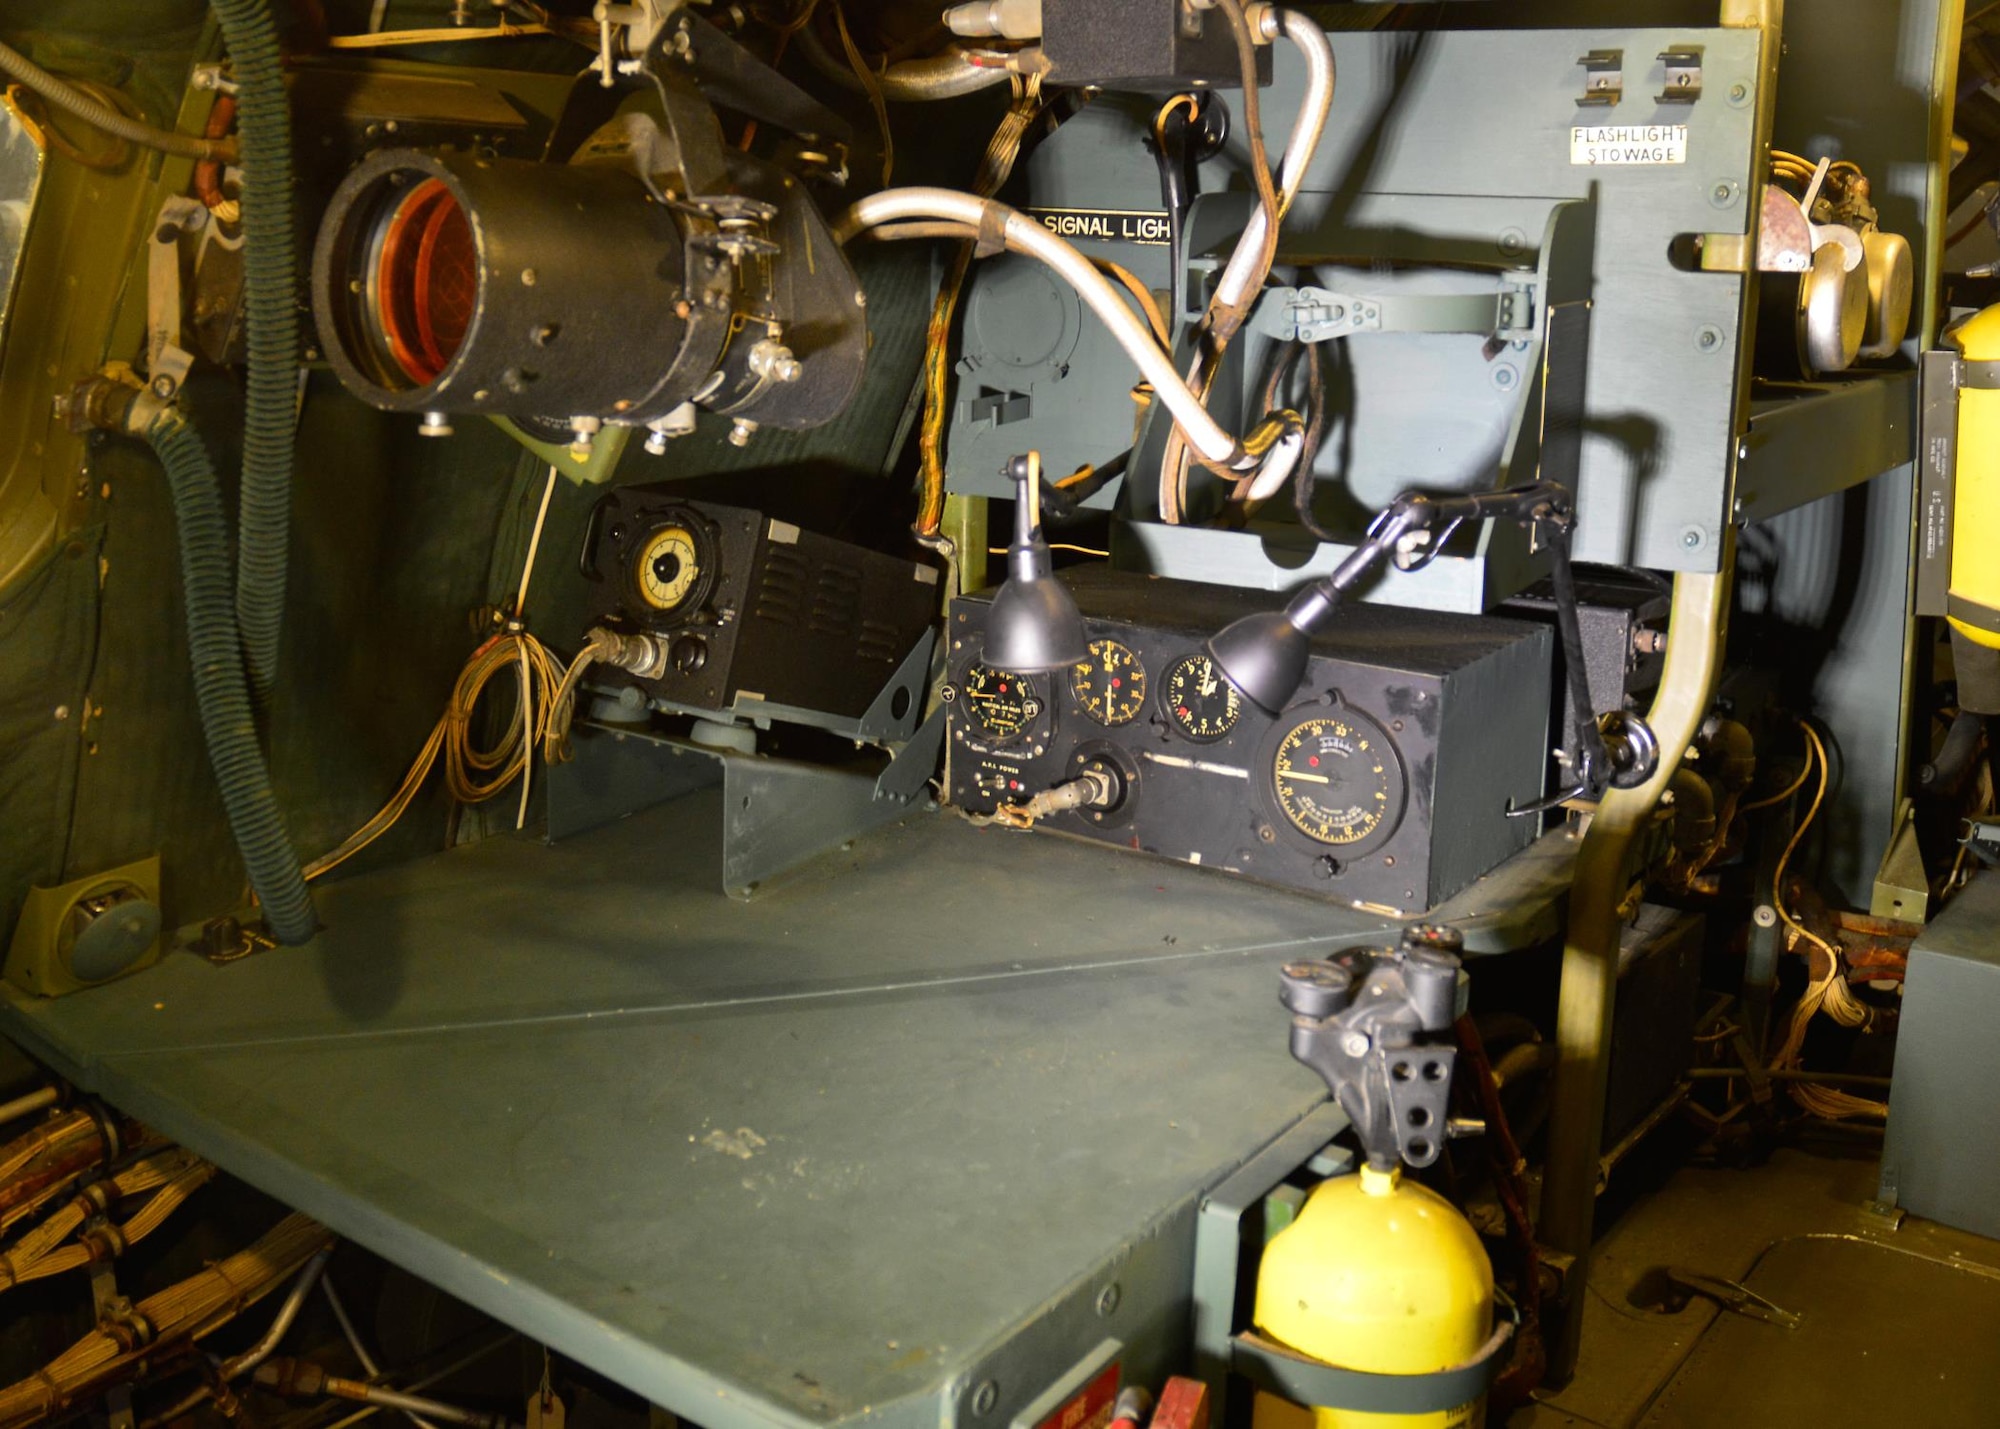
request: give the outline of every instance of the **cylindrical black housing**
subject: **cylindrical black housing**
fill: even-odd
[[[317,241],[312,276],[313,304],[326,357],[348,388],[377,407],[399,410],[634,421],[656,418],[688,398],[709,372],[709,361],[679,362],[688,324],[676,311],[684,288],[683,241],[675,216],[630,172],[597,165],[559,166],[475,155],[393,150],[376,154],[354,169],[333,195]]]

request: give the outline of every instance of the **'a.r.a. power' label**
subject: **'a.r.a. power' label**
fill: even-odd
[[[1658,165],[1685,164],[1687,157],[1687,125],[1639,125],[1635,126],[1576,126],[1571,129],[1570,163],[1582,165]]]
[[[1171,240],[1167,213],[1157,211],[1134,211],[1057,208],[1030,208],[1025,211],[1055,234],[1068,240],[1090,240],[1164,246]]]

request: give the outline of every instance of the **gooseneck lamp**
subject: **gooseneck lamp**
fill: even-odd
[[[1057,670],[1086,661],[1088,652],[1081,614],[1071,593],[1054,575],[1050,551],[1041,529],[1039,496],[1041,463],[1038,451],[1013,458],[1006,469],[1016,485],[1015,532],[1008,553],[1008,575],[990,604],[984,644],[985,661],[994,668],[1025,673]]]
[[[1546,799],[1508,811],[1517,815],[1538,814],[1571,799],[1596,799],[1608,787],[1637,787],[1658,767],[1657,742],[1644,722],[1628,715],[1607,735],[1592,717],[1569,546],[1575,511],[1567,488],[1549,481],[1497,490],[1435,497],[1408,491],[1377,516],[1365,538],[1332,573],[1307,586],[1281,610],[1246,615],[1208,640],[1207,651],[1226,680],[1267,713],[1277,714],[1307,676],[1313,635],[1326,627],[1347,593],[1385,558],[1406,572],[1419,569],[1435,557],[1461,522],[1513,519],[1547,536],[1564,661],[1576,723],[1570,783]]]

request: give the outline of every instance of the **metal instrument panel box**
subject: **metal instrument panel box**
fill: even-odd
[[[757,511],[684,499],[661,485],[614,489],[595,508],[585,540],[582,571],[596,583],[593,618],[622,631],[655,635],[667,643],[670,667],[653,679],[605,670],[606,681],[633,683],[657,701],[687,709],[754,715],[775,707],[856,718],[865,714],[932,623],[937,599],[937,573],[929,567],[801,529]],[[895,712],[899,720],[915,714],[911,708]]]
[[[981,662],[990,591],[954,600],[948,620],[948,802],[979,815],[1076,777],[1087,764],[1115,770],[1121,803],[1047,818],[1038,827],[1292,888],[1384,914],[1413,915],[1433,907],[1533,841],[1538,821],[1508,817],[1506,809],[1538,798],[1544,785],[1553,637],[1546,627],[1509,620],[1359,604],[1343,608],[1333,630],[1316,642],[1307,678],[1289,707],[1274,719],[1233,694],[1202,662],[1206,637],[1243,614],[1279,607],[1284,597],[1092,567],[1063,575],[1082,609],[1094,660],[1073,670],[1025,677],[988,670]]]

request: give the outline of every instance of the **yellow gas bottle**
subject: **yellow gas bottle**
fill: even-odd
[[[1969,381],[1959,392],[1957,468],[1953,506],[1952,554],[1947,612],[1950,625],[1966,638],[1988,648],[2000,649],[2000,375]],[[1967,363],[2000,363],[2000,304],[1984,310],[1957,328],[1955,337]]]
[[[1491,1332],[1494,1292],[1491,1265],[1475,1231],[1450,1202],[1420,1184],[1403,1182],[1400,1167],[1387,1172],[1364,1166],[1358,1175],[1334,1178],[1315,1188],[1296,1220],[1272,1239],[1261,1258],[1255,1297],[1254,1321],[1260,1333],[1302,1354],[1349,1369],[1396,1374],[1426,1374],[1465,1363],[1481,1350]],[[1262,1392],[1256,1399],[1253,1429],[1473,1429],[1484,1424],[1484,1398],[1446,1410],[1410,1416],[1299,1406]]]

